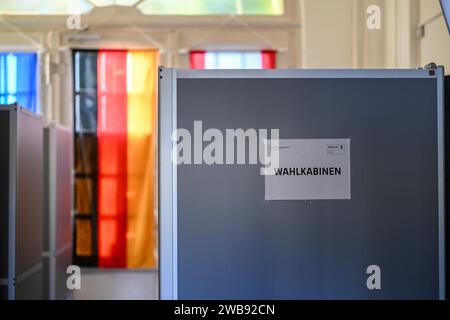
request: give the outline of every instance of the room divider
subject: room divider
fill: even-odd
[[[159,195],[160,231],[160,295],[162,299],[441,299],[445,297],[444,178],[444,69],[432,65],[427,68],[414,70],[186,70],[159,68]],[[278,161],[251,163],[249,156],[262,149],[264,155],[278,154]],[[186,136],[198,134],[201,123],[201,143],[190,144]],[[262,129],[274,130],[270,137],[258,139],[256,132]],[[232,134],[235,140],[228,149],[228,134]],[[193,162],[183,161],[193,154]],[[227,136],[226,144],[220,137]]]
[[[43,265],[42,261],[43,241],[43,132],[43,125],[41,117],[17,105],[0,106],[0,264],[0,299],[41,299],[43,295]]]
[[[72,232],[73,228],[72,221],[72,175],[73,161],[72,157],[73,143],[72,129],[53,123],[48,125],[44,129],[44,191],[44,249],[43,255],[44,271],[44,298],[52,300],[59,299],[68,299],[68,290],[66,282],[68,276],[67,269],[72,263],[72,247],[73,237]]]

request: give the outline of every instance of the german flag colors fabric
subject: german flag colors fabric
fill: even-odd
[[[153,138],[154,134],[157,67],[157,52],[151,51],[98,50],[97,63],[97,128],[98,150],[98,218],[97,222],[98,242],[98,267],[125,268],[155,268],[154,203],[154,177],[155,155]]]

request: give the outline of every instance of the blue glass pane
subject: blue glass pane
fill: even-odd
[[[75,106],[76,112],[75,116],[76,122],[76,132],[95,132],[97,128],[97,97],[95,96],[84,94],[76,94],[75,99]]]
[[[97,127],[97,58],[98,54],[97,51],[89,51],[83,50],[74,52],[74,73],[75,77],[74,81],[75,97],[75,128],[76,132],[95,132]]]
[[[33,112],[37,112],[36,93],[36,79],[37,53],[0,53],[0,104],[8,104],[17,103]]]

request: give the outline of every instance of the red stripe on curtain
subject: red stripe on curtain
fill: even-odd
[[[99,50],[98,55],[97,67],[98,117],[97,129],[98,143],[98,267],[126,267],[127,258],[126,249],[127,213],[127,201],[126,197],[127,187],[127,63],[127,51],[109,51]]]
[[[262,65],[263,69],[275,69],[276,67],[276,51],[274,50],[263,50],[261,51],[262,59]]]
[[[205,57],[206,51],[202,50],[197,50],[193,51],[190,51],[190,68],[193,69],[205,69]]]

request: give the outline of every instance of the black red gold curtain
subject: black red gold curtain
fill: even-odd
[[[154,127],[155,117],[157,66],[158,55],[156,51],[100,50],[96,51],[74,51],[74,59],[76,160],[75,201],[75,260],[90,265],[111,268],[154,268],[156,264],[155,253],[154,189],[155,181],[154,166],[155,162]]]

